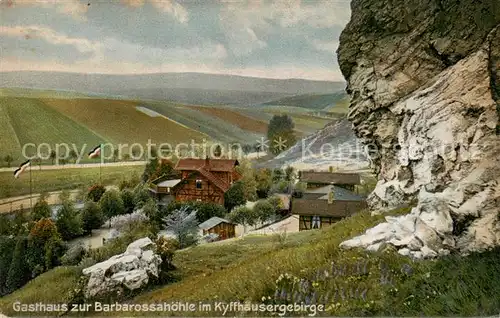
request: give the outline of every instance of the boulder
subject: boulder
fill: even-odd
[[[120,294],[127,290],[132,291],[145,287],[150,282],[150,278],[158,278],[162,261],[161,257],[154,252],[155,244],[148,238],[144,238],[131,243],[123,254],[116,255],[105,261],[84,269],[82,274],[89,277],[87,285],[84,292],[87,299],[91,299],[112,294]]]

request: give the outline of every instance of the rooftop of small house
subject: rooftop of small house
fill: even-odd
[[[315,171],[300,171],[299,174],[300,181],[313,184],[334,184],[355,185],[359,185],[361,182],[361,178],[359,174],[353,173],[342,173],[323,171],[319,172]]]
[[[196,159],[188,158],[186,159],[180,159],[174,169],[179,171],[184,170],[182,171],[187,171],[198,170],[204,167],[206,170],[218,172],[232,172],[236,166],[240,165],[239,164],[238,160],[234,159]]]
[[[328,200],[329,193],[333,187],[334,196],[335,200],[342,201],[362,201],[366,200],[366,197],[356,194],[356,193],[341,187],[328,185],[323,187],[313,189],[309,189],[304,192],[307,194],[318,194],[317,200]]]
[[[221,223],[224,223],[233,224],[233,223],[225,219],[218,217],[213,217],[208,220],[200,224],[199,225],[198,227],[203,230],[207,230],[212,228],[216,226]]]

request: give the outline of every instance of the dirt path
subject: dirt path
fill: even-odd
[[[30,199],[29,195],[22,195],[24,196],[12,197],[4,199],[0,199],[0,213],[7,213],[18,210],[23,206],[24,209],[30,209]],[[47,201],[49,205],[55,205],[60,203],[59,196],[63,191],[55,191],[48,193]],[[73,190],[69,191],[71,200],[75,200],[79,190]],[[36,203],[40,195],[39,193],[33,195],[31,200],[33,205]],[[116,188],[115,186],[109,186],[105,187],[109,190],[109,189]]]
[[[73,169],[97,168],[101,165],[98,163],[94,163],[90,164],[77,164],[55,165],[42,165],[41,167],[33,164],[33,170],[50,170]],[[134,161],[130,162],[123,162],[105,163],[101,166],[104,168],[109,167],[132,166],[144,165],[148,162],[144,161]],[[0,168],[0,172],[11,172],[15,171],[18,167],[13,167],[9,168]]]

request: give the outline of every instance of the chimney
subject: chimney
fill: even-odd
[[[205,168],[209,169],[210,161],[209,162],[209,157],[207,156],[205,160]]]

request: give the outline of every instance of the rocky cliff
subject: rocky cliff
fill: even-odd
[[[394,218],[387,218],[387,222],[361,236],[343,243],[345,247],[361,246],[376,250],[383,242],[389,242],[398,247],[400,253],[417,257],[430,256],[455,250],[465,253],[477,250],[483,250],[500,243],[500,139],[499,134],[500,94],[500,2],[496,0],[469,1],[463,0],[352,0],[352,18],[341,35],[338,53],[340,67],[348,83],[347,91],[352,98],[348,117],[357,136],[370,147],[373,166],[380,179],[368,202],[375,213],[413,202],[417,205],[408,216]]]

